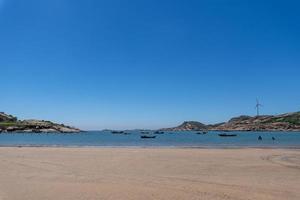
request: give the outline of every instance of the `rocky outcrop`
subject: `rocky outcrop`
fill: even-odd
[[[0,132],[15,132],[36,133],[76,133],[81,132],[81,130],[73,127],[67,126],[63,124],[59,124],[48,121],[40,120],[26,120],[20,121],[22,120],[17,120],[17,118],[10,115],[8,115],[4,113],[0,113],[0,120],[1,118],[0,125]]]
[[[199,122],[194,122],[192,123],[186,122],[179,126],[174,128],[168,128],[162,130],[177,131],[186,131],[193,130],[197,131],[202,130],[230,131],[300,131],[300,112],[295,112],[293,113],[288,113],[280,115],[271,115],[259,116],[253,117],[244,115],[230,119],[229,122],[210,125],[206,125]],[[199,124],[199,126],[196,125]]]
[[[0,112],[0,122],[13,122],[17,121],[17,118],[11,115],[8,115],[3,112]]]
[[[212,128],[212,130],[219,130],[240,131],[300,131],[300,112],[297,112],[293,113],[289,113],[281,115],[274,116],[272,115],[258,116],[254,117],[246,116],[242,116],[229,120],[228,122],[216,127]]]
[[[206,130],[207,128],[207,126],[206,125],[199,122],[193,121],[187,121],[185,122],[179,126],[178,127],[170,128],[166,128],[160,130],[167,131],[191,131]]]

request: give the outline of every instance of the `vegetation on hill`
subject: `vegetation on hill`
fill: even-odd
[[[39,120],[24,120],[22,121],[11,115],[8,115],[2,112],[0,112],[0,132],[30,132],[37,133],[50,132],[71,133],[79,132],[82,130],[61,124],[57,124],[49,121]]]

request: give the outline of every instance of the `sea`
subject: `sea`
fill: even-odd
[[[70,134],[54,133],[4,133],[0,134],[0,147],[12,146],[23,147],[41,147],[45,146],[50,147],[128,147],[149,148],[153,147],[182,148],[257,148],[300,148],[300,132],[226,132],[226,134],[236,134],[236,137],[221,137],[218,135],[225,132],[211,131],[203,135],[193,131],[167,131],[162,134],[156,134],[152,131],[146,134],[139,131],[124,131],[128,134],[114,134],[110,131],[88,131],[86,132]],[[142,135],[153,136],[157,136],[154,138],[141,138]],[[260,135],[263,140],[257,140]]]

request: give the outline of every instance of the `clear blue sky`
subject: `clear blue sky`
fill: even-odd
[[[51,120],[71,124],[85,129],[120,128],[156,128],[173,126],[185,120],[196,120],[208,123],[227,121],[230,117],[242,114],[255,115],[255,99],[259,98],[263,105],[262,114],[274,114],[300,110],[300,28],[299,1],[255,0],[149,0],[29,0],[0,0],[0,49],[1,87],[0,110],[25,118],[34,118]]]

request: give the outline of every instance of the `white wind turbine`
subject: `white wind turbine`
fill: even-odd
[[[260,107],[264,106],[261,104],[260,103],[258,99],[256,99],[256,106],[255,107],[257,112],[257,116],[259,116],[260,112]]]

